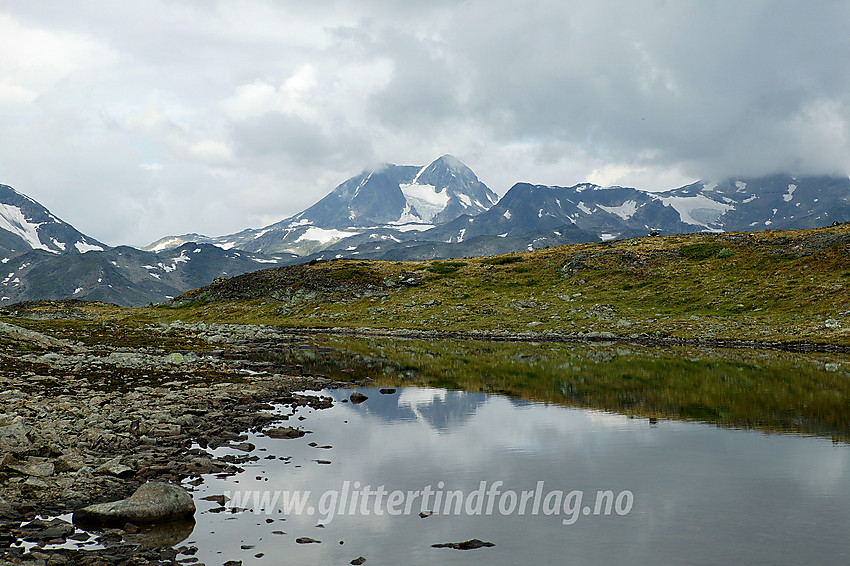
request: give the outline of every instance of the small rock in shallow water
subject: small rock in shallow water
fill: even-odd
[[[368,398],[369,397],[359,392],[355,392],[351,394],[349,398],[351,402],[355,404],[359,404],[365,402]]]
[[[271,438],[280,439],[291,439],[303,437],[306,433],[306,431],[290,427],[278,427],[266,430],[265,434]]]
[[[224,506],[228,498],[223,495],[211,495],[200,498],[202,499],[200,500],[216,502],[221,506]]]
[[[444,543],[431,545],[435,548],[450,548],[458,550],[470,550],[485,547],[492,547],[496,545],[494,543],[482,541],[478,539],[471,539],[466,541],[453,543]]]
[[[361,556],[351,561],[350,564],[357,566],[359,566],[365,563],[366,561],[367,560],[363,557]]]

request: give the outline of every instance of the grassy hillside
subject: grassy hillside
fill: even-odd
[[[621,336],[657,336],[822,342],[848,345],[850,336],[850,224],[820,229],[650,237],[604,243],[571,245],[492,257],[445,261],[395,262],[336,260],[268,270],[236,277],[180,296],[169,305],[146,311],[142,318],[277,324],[282,326],[403,328],[462,331],[495,330],[569,334],[610,333]]]

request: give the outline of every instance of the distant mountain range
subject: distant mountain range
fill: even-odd
[[[37,298],[73,298],[107,301],[129,306],[163,301],[184,291],[209,284],[216,277],[228,277],[264,268],[313,260],[349,257],[399,261],[487,255],[566,244],[643,236],[656,232],[660,234],[806,228],[850,221],[850,177],[796,177],[785,175],[700,182],[660,193],[625,187],[603,187],[585,183],[568,187],[516,183],[501,199],[458,159],[446,154],[426,166],[385,165],[350,178],[306,210],[269,226],[216,237],[193,234],[165,237],[141,250],[123,246],[111,248],[81,233],[36,202],[3,184],[0,190],[0,305]]]
[[[602,187],[590,184],[561,187],[519,183],[513,186],[498,203],[487,211],[474,217],[463,216],[424,233],[423,237],[455,241],[479,235],[498,234],[513,236],[540,230],[558,230],[565,224],[594,234],[603,240],[646,235],[651,232],[670,234],[703,231],[745,231],[769,228],[780,229],[812,228],[850,220],[850,178],[814,177],[800,178],[783,175],[766,177],[696,183],[664,192],[653,192],[621,187]]]

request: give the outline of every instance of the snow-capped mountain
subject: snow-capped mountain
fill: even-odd
[[[0,184],[0,247],[1,261],[5,262],[14,257],[32,250],[42,250],[55,254],[79,254],[91,251],[103,251],[107,246],[90,237],[79,232],[74,227],[59,219],[43,206],[27,196],[18,192],[10,186]]]
[[[362,239],[386,238],[398,242],[416,238],[416,233],[454,219],[463,214],[475,215],[488,210],[498,199],[497,195],[478,179],[474,172],[456,158],[445,155],[424,166],[404,166],[388,164],[374,170],[368,170],[344,182],[315,204],[294,216],[260,229],[250,229],[234,234],[212,238],[198,235],[170,236],[148,245],[145,250],[160,251],[191,241],[212,243],[226,249],[236,248],[257,253],[293,253],[305,255],[321,251],[334,243],[347,238]]]
[[[479,180],[472,170],[451,155],[445,155],[425,166],[409,166],[387,165],[372,171],[365,171],[343,183],[314,205],[290,219],[290,224],[303,223],[323,228],[364,227],[377,225],[434,224],[445,222],[464,214],[478,214],[490,208],[498,199],[497,195]]]
[[[568,187],[551,186],[520,183],[513,186],[495,206],[476,216],[463,216],[418,235],[421,239],[445,242],[460,242],[472,237],[486,235],[515,236],[533,231],[554,230],[563,225],[572,225],[606,240],[645,235],[651,232],[667,234],[707,231],[743,231],[770,228],[778,229],[811,228],[850,220],[850,179],[843,177],[798,177],[776,175],[762,178],[728,179],[717,182],[700,182],[663,192],[654,192],[622,187],[602,187],[586,183]]]

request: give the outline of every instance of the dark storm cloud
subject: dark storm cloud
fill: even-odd
[[[347,177],[379,161],[422,164],[446,152],[460,157],[499,193],[518,181],[570,184],[588,180],[661,189],[700,178],[779,172],[847,174],[850,170],[850,68],[849,3],[822,1],[673,2],[655,1],[611,2],[543,0],[522,3],[494,0],[399,2],[387,0],[292,2],[252,0],[228,2],[185,1],[126,3],[98,0],[78,3],[12,0],[0,6],[0,39],[5,57],[0,66],[0,110],[5,118],[0,138],[0,181],[13,184],[93,236],[111,243],[144,244],[167,233],[195,231],[219,234],[275,221],[306,207]]]
[[[712,174],[759,173],[779,168],[848,170],[846,151],[833,151],[835,143],[845,143],[850,75],[840,62],[850,57],[850,43],[843,28],[850,15],[850,5],[838,2],[809,4],[766,2],[726,3],[621,3],[615,4],[555,2],[530,4],[506,3],[484,10],[469,3],[458,9],[438,40],[409,38],[408,45],[396,30],[387,28],[380,36],[393,39],[381,48],[397,63],[392,86],[380,95],[379,114],[384,121],[398,120],[397,111],[414,113],[409,100],[420,102],[417,92],[434,101],[442,119],[439,124],[473,116],[503,142],[521,139],[572,142],[603,159],[649,162],[658,165],[684,165],[698,175],[705,169]]]

